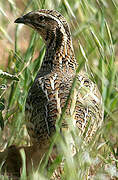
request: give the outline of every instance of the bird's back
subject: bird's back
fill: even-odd
[[[62,72],[54,71],[42,77],[36,78],[31,88],[30,88],[26,102],[26,118],[28,131],[33,142],[37,141],[39,143],[47,143],[51,137],[55,133],[56,127],[55,129],[56,121],[62,112],[68,96],[72,86],[73,80],[75,76],[75,73],[66,73]],[[80,134],[84,134],[85,138],[90,139],[98,128],[102,122],[103,113],[102,108],[102,103],[101,96],[97,87],[96,84],[91,81],[85,73],[81,72],[77,77],[76,85],[74,89],[73,94],[71,95],[66,108],[66,118],[62,122],[62,128],[71,126],[79,128]]]

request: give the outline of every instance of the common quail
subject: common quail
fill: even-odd
[[[21,23],[29,26],[38,32],[42,37],[44,41],[46,46],[46,50],[44,58],[41,67],[38,72],[36,77],[28,93],[27,100],[26,98],[25,114],[27,125],[27,129],[30,136],[33,144],[39,144],[40,148],[49,147],[51,137],[53,136],[56,131],[56,126],[55,128],[56,121],[62,113],[65,103],[69,95],[70,90],[72,86],[73,80],[76,74],[76,70],[79,65],[76,60],[74,53],[71,37],[69,26],[67,22],[63,16],[55,10],[40,9],[42,10],[33,11],[15,20],[15,23]],[[72,126],[78,128],[81,133],[81,135],[86,133],[85,138],[88,141],[93,136],[96,131],[100,126],[103,120],[102,98],[98,89],[95,83],[90,80],[87,74],[82,71],[77,75],[77,84],[75,90],[74,97],[70,99],[66,109],[66,116],[72,116]],[[69,126],[67,121],[63,120],[60,128],[63,128]]]

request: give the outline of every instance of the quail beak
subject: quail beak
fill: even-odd
[[[21,23],[25,24],[26,22],[26,18],[25,20],[23,16],[18,18],[13,22],[16,23]]]
[[[29,14],[26,14],[18,18],[13,22],[16,23],[20,23],[29,25],[32,24],[31,18],[30,15],[32,13],[27,13]]]
[[[20,17],[15,20],[14,23],[19,23],[27,25],[33,28],[35,28],[34,24],[33,23],[30,18],[30,17],[27,16],[27,14],[25,15]]]

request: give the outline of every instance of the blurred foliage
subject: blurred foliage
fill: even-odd
[[[16,18],[25,13],[34,10],[44,8],[55,9],[64,15],[70,25],[76,57],[79,64],[85,61],[85,69],[89,73],[91,78],[97,83],[102,94],[105,113],[104,123],[100,131],[96,135],[95,139],[99,140],[91,143],[88,147],[84,147],[84,145],[81,141],[77,143],[76,138],[77,134],[75,132],[75,144],[80,147],[76,158],[74,159],[70,156],[68,147],[61,141],[61,146],[66,157],[66,163],[64,171],[63,179],[86,179],[85,174],[87,174],[89,168],[92,166],[95,173],[94,179],[106,179],[108,176],[112,178],[118,178],[118,146],[117,142],[118,136],[117,130],[118,130],[118,65],[118,45],[117,47],[118,39],[118,0],[73,0],[74,1],[66,0],[8,0],[0,0],[0,50],[0,66],[2,74],[0,78],[0,127],[1,125],[0,138],[1,150],[5,147],[14,144],[20,145],[29,143],[29,138],[26,132],[24,113],[25,101],[29,87],[30,87],[35,77],[43,59],[45,51],[45,47],[43,41],[36,33],[21,25],[16,25],[13,23]],[[56,167],[58,163],[58,159],[49,172],[49,176]],[[19,81],[15,81],[14,77],[18,77]],[[38,174],[34,174],[34,180]]]

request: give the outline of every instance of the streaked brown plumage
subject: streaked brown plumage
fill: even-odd
[[[61,115],[63,108],[68,96],[76,73],[76,69],[78,65],[74,54],[70,32],[68,24],[63,16],[58,12],[54,10],[41,10],[37,11],[31,12],[15,20],[16,23],[22,23],[27,25],[31,27],[37,31],[41,35],[45,42],[46,46],[46,51],[44,59],[41,67],[35,79],[33,84],[30,89],[28,95],[26,102],[26,110],[25,112],[28,132],[31,138],[33,144],[39,144],[40,148],[49,147],[50,139],[55,132],[55,125],[57,118]],[[87,131],[85,136],[85,140],[90,140],[94,133],[102,123],[103,116],[102,103],[101,96],[97,87],[96,84],[91,81],[85,73],[80,72],[77,78],[77,84],[74,90],[74,96],[70,100],[67,107],[66,113],[68,117],[72,117],[72,122],[68,122],[73,126],[77,127],[81,130],[81,134],[84,134],[87,126]],[[62,128],[69,126],[67,121],[62,121]]]

